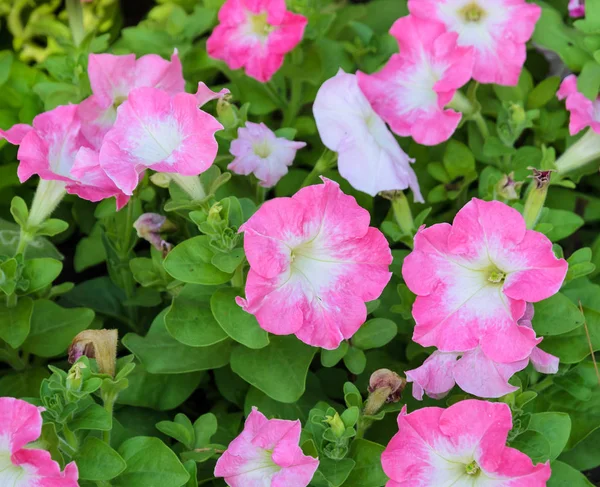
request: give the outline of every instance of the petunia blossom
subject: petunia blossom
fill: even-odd
[[[58,106],[57,108],[34,117],[32,127],[19,124],[0,135],[6,136],[7,140],[20,145],[17,156],[20,162],[17,172],[22,183],[36,173],[42,179],[66,182],[66,191],[91,201],[96,201],[115,196],[119,208],[126,204],[128,197],[122,193],[100,167],[97,152],[93,150],[81,132],[81,121],[77,115],[78,105]]]
[[[574,75],[569,75],[563,81],[557,93],[557,97],[561,100],[566,99],[566,107],[570,114],[569,130],[572,135],[577,133],[586,127],[590,127],[595,132],[600,134],[600,96],[593,101],[589,99],[577,89],[577,77]]]
[[[319,464],[318,459],[303,454],[299,444],[301,429],[300,421],[294,421],[275,419],[269,420],[254,407],[246,420],[243,432],[230,443],[226,451],[217,461],[214,472],[215,477],[223,477],[229,487],[306,487],[310,482]]]
[[[302,39],[308,21],[306,17],[288,11],[284,0],[226,0],[218,14],[219,24],[214,29],[207,42],[207,51],[209,56],[225,61],[231,69],[245,68],[245,73],[263,83],[269,81],[282,65],[286,54],[294,49]]]
[[[419,229],[414,241],[414,250],[404,260],[402,272],[407,285],[417,296],[412,312],[416,325],[412,339],[424,346],[436,346],[441,352],[465,352],[480,347],[484,354],[493,361],[506,364],[527,358],[539,342],[533,330],[526,326],[518,326],[517,321],[524,315],[527,302],[538,302],[558,292],[566,275],[568,264],[564,259],[557,259],[553,253],[551,241],[541,233],[527,229],[522,215],[516,210],[498,201],[484,201],[474,198],[457,213],[452,225],[443,223]]]
[[[575,18],[585,17],[585,0],[569,0],[568,9],[570,17]]]
[[[324,82],[317,94],[313,106],[313,110],[320,136],[325,146],[338,153],[338,171],[356,189],[374,196],[381,191],[402,190],[410,187],[413,191],[415,200],[424,203],[415,173],[410,165],[414,161],[406,155],[381,118],[377,115],[360,89],[356,75],[345,73],[340,69],[334,77]]]
[[[306,146],[306,142],[291,141],[283,137],[279,137],[263,123],[258,123],[247,122],[245,126],[238,129],[238,138],[231,142],[230,153],[235,156],[234,160],[228,165],[228,169],[236,174],[247,175],[253,173],[264,187],[273,187],[288,171],[288,166],[291,166],[298,150]]]
[[[448,139],[456,128],[461,118],[461,114],[452,110],[444,108],[452,99],[457,89],[469,81],[472,72],[473,62],[472,48],[457,46],[457,33],[447,32],[443,24],[410,15],[397,20],[389,32],[399,41],[400,53],[392,56],[388,62],[379,72],[369,75],[357,72],[359,86],[377,114],[391,126],[392,131],[401,136],[412,136],[418,143],[426,145],[436,145]]]
[[[509,384],[509,379],[517,372],[524,369],[531,362],[536,371],[552,375],[558,371],[559,359],[535,346],[528,358],[510,363],[498,363],[488,359],[479,347],[463,353],[434,351],[432,355],[426,359],[422,366],[415,369],[406,371],[407,381],[413,383],[412,389],[414,398],[421,400],[424,392],[433,399],[439,399],[447,395],[456,383],[466,393],[485,398],[498,398],[520,389]],[[535,309],[531,303],[527,303],[527,307],[524,315],[518,322],[518,326],[525,326],[532,330],[531,320]]]
[[[125,194],[131,195],[138,183],[140,175],[148,168],[160,172],[177,173],[183,176],[192,176],[200,174],[209,168],[214,161],[218,148],[214,133],[224,128],[215,118],[197,107],[198,103],[196,95],[181,92],[173,95],[159,89],[146,87],[133,90],[123,104],[119,106],[117,119],[114,125],[104,138],[100,151],[100,164],[107,174]]]
[[[152,87],[160,89],[172,95],[184,91],[185,87],[181,64],[176,49],[169,62],[156,54],[145,55],[138,59],[132,54],[118,56],[110,54],[89,54],[88,73],[93,94],[79,105],[78,115],[83,122],[82,127],[83,134],[94,148],[99,149],[104,137],[113,125],[116,119],[118,106],[124,102],[133,89],[141,87]]]
[[[549,462],[534,465],[526,454],[506,446],[507,436],[512,427],[512,418],[509,406],[503,403],[494,403],[476,400],[464,400],[444,409],[436,407],[426,407],[408,414],[405,406],[398,417],[399,432],[393,437],[382,454],[381,460],[384,471],[390,479],[385,487],[399,487],[403,486],[420,487],[445,486],[493,487],[544,487],[551,474]]]
[[[354,198],[343,193],[336,182],[323,178],[324,184],[305,187],[289,198],[277,198],[267,201],[239,230],[244,232],[244,249],[250,265],[246,287],[246,299],[238,298],[238,303],[248,312],[255,315],[261,328],[278,335],[294,334],[302,341],[313,346],[334,349],[345,339],[352,337],[366,319],[366,302],[378,298],[391,277],[389,269],[392,259],[390,248],[383,234],[377,229],[369,226],[370,214],[357,204]]]
[[[434,21],[442,23],[448,31],[458,34],[457,44],[462,47],[472,47],[474,53],[473,78],[482,83],[494,83],[502,85],[516,85],[526,58],[526,42],[531,38],[537,21],[541,14],[541,8],[537,5],[521,0],[409,0],[408,5],[411,14],[425,21]]]
[[[24,401],[8,397],[0,397],[0,485],[18,487],[78,487],[78,469],[74,462],[68,464],[62,472],[58,463],[52,460],[50,453],[44,450],[28,448],[27,444],[36,440],[41,436],[42,424],[41,409],[34,406]]]

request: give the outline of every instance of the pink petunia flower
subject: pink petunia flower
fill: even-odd
[[[569,0],[568,8],[570,17],[575,18],[585,17],[585,0]]]
[[[0,132],[9,142],[20,145],[17,157],[20,162],[17,175],[22,183],[36,173],[42,179],[66,182],[66,191],[91,201],[97,201],[114,196],[117,198],[117,205],[119,209],[127,203],[128,197],[122,193],[100,167],[97,154],[81,133],[81,121],[77,115],[78,105],[59,106],[34,118],[32,127],[21,124],[16,125],[7,131]]]
[[[278,136],[263,123],[258,123],[247,122],[245,126],[238,129],[238,138],[231,142],[230,152],[236,158],[228,165],[228,169],[237,174],[246,175],[253,173],[260,181],[260,185],[268,188],[275,186],[278,182],[288,171],[288,166],[291,166],[298,150],[306,146],[306,142],[292,141]]]
[[[473,47],[474,53],[473,78],[482,83],[494,83],[502,85],[516,85],[526,58],[526,42],[531,38],[537,21],[541,14],[541,9],[538,5],[527,3],[523,0],[409,0],[408,5],[410,13],[426,21],[434,21],[442,23],[448,31],[458,34],[457,44],[462,47]]]
[[[250,265],[246,287],[246,299],[238,298],[238,303],[248,312],[255,315],[262,328],[277,335],[295,334],[302,341],[313,346],[334,349],[345,339],[352,337],[366,319],[365,302],[378,298],[392,276],[388,269],[392,261],[391,251],[385,238],[379,230],[369,226],[370,214],[358,205],[353,197],[344,194],[336,183],[323,177],[324,184],[303,188],[290,198],[277,198],[267,201],[239,230],[244,232],[244,249]]]
[[[406,372],[407,382],[413,382],[413,396],[420,401],[424,393],[435,399],[439,399],[447,395],[456,383],[466,393],[485,398],[497,398],[518,390],[518,388],[509,384],[508,380],[517,372],[524,369],[530,361],[537,372],[549,374],[554,374],[558,371],[559,359],[535,346],[528,358],[510,363],[497,363],[486,357],[482,350],[478,347],[463,353],[434,351],[432,355],[426,359],[422,366]],[[527,303],[527,307],[524,315],[518,322],[518,326],[525,326],[533,330],[531,321],[535,309],[531,303]]]
[[[428,407],[406,414],[406,405],[398,417],[399,432],[393,437],[382,454],[382,468],[390,479],[385,487],[409,486],[414,487],[449,486],[489,487],[544,487],[551,474],[549,462],[534,465],[527,455],[506,445],[508,433],[512,427],[512,419],[509,406],[503,403],[494,403],[476,400],[465,400],[446,408]]]
[[[319,464],[318,459],[303,454],[302,449],[298,446],[301,432],[301,425],[299,421],[294,421],[275,419],[269,420],[254,407],[246,420],[243,432],[230,443],[227,449],[217,462],[214,473],[215,477],[223,477],[229,487],[306,487],[310,482]]]
[[[218,16],[220,24],[215,27],[207,42],[207,51],[209,56],[225,61],[231,69],[245,68],[245,73],[263,83],[268,81],[283,64],[285,54],[293,50],[302,39],[308,21],[306,17],[288,11],[284,0],[227,0],[220,9]]]
[[[416,176],[410,165],[414,161],[406,155],[381,118],[377,115],[360,89],[355,75],[345,73],[340,69],[336,76],[324,82],[317,93],[313,108],[315,118],[321,139],[326,147],[338,153],[338,171],[356,189],[374,196],[381,191],[402,190],[410,187],[413,191],[415,200],[424,203]]]
[[[171,95],[161,89],[144,87],[133,90],[126,101],[118,108],[117,120],[105,137],[100,150],[100,164],[107,174],[125,194],[131,195],[138,183],[140,175],[148,168],[161,172],[176,173],[185,176],[196,176],[208,169],[214,161],[218,148],[214,133],[224,127],[213,117],[198,108],[198,100],[196,96],[188,93],[179,93]]]
[[[451,100],[457,89],[469,81],[472,72],[473,62],[472,47],[457,47],[457,33],[447,32],[443,24],[424,20],[411,15],[397,20],[389,32],[399,41],[400,53],[393,55],[381,71],[371,75],[357,73],[360,88],[374,109],[391,127],[392,131],[401,136],[412,136],[418,143],[426,145],[436,145],[448,139],[456,128],[461,118],[460,113],[444,108]]]
[[[78,469],[74,462],[68,464],[62,473],[58,463],[52,460],[50,453],[43,450],[26,448],[26,445],[38,439],[41,435],[42,421],[40,409],[24,401],[8,397],[0,397],[0,485],[4,486],[27,487],[78,487]]]
[[[557,97],[561,100],[566,99],[566,107],[570,114],[569,130],[572,136],[584,128],[589,127],[595,132],[600,134],[600,97],[593,101],[589,99],[577,89],[577,77],[574,75],[569,75],[563,81],[557,93]]]
[[[185,87],[181,64],[176,49],[169,62],[159,56],[151,53],[136,60],[134,54],[118,56],[110,54],[89,54],[88,73],[93,94],[79,105],[78,115],[83,122],[82,129],[83,134],[94,148],[99,149],[104,137],[113,125],[116,119],[118,106],[124,102],[133,89],[141,87],[152,87],[160,89],[172,95],[184,91]]]
[[[555,257],[550,240],[541,233],[527,229],[522,215],[516,210],[498,201],[484,201],[474,198],[457,213],[452,225],[443,223],[420,229],[415,237],[414,251],[405,258],[402,272],[407,285],[417,296],[412,312],[416,322],[413,340],[424,346],[436,346],[441,352],[465,352],[479,347],[490,360],[505,364],[526,359],[539,342],[533,330],[526,326],[518,326],[517,321],[525,314],[526,302],[537,302],[553,295],[560,289],[568,268],[567,261]]]

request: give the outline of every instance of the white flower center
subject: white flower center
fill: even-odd
[[[264,159],[269,157],[273,151],[273,149],[268,140],[264,139],[257,143],[253,144],[253,151],[255,155]]]
[[[133,152],[135,156],[142,160],[143,164],[148,166],[162,161],[169,163],[172,153],[181,146],[184,139],[180,131],[177,120],[170,118],[162,120],[154,120],[147,125],[142,125],[142,130],[140,131],[136,146]]]
[[[268,16],[266,12],[258,14],[249,13],[249,29],[251,33],[263,39],[266,39],[270,33],[274,30],[274,26],[269,24],[267,18]]]
[[[31,479],[26,470],[12,463],[10,453],[4,453],[0,453],[0,484],[4,487],[26,487]]]

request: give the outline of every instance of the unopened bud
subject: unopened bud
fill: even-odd
[[[86,330],[78,334],[73,340],[69,348],[69,363],[75,363],[83,354],[89,358],[95,358],[98,365],[99,372],[114,377],[116,365],[118,330],[104,330]]]
[[[215,222],[220,222],[222,219],[220,213],[222,211],[223,207],[218,201],[217,203],[213,204],[208,213],[207,220],[207,221],[212,223]]]
[[[75,363],[71,368],[67,376],[66,383],[68,389],[72,391],[80,391],[83,383],[83,375],[82,370],[88,367],[83,363]],[[79,355],[75,361],[81,357],[83,355]]]
[[[166,173],[156,173],[151,176],[150,177],[151,182],[157,186],[163,188],[169,188],[170,183],[172,179],[170,175]]]
[[[503,175],[502,179],[497,183],[496,188],[496,192],[502,197],[507,200],[514,200],[519,199],[520,190],[523,184],[523,183],[514,180],[514,172],[507,175]]]
[[[529,192],[526,199],[523,214],[526,223],[527,229],[531,229],[535,228],[541,214],[547,194],[552,171],[550,170],[539,170],[530,166],[530,169],[534,172],[530,177],[535,181]]]
[[[221,122],[226,129],[229,128],[234,127],[238,125],[239,119],[236,113],[234,106],[230,103],[231,95],[227,94],[222,97],[218,99],[217,105],[217,109],[216,109],[219,121]]]
[[[402,392],[406,384],[406,380],[393,371],[386,369],[379,369],[371,375],[368,389],[370,394],[365,404],[364,411],[364,415],[375,415],[385,403],[397,402],[400,400]]]
[[[511,122],[515,125],[520,125],[524,123],[526,119],[525,111],[522,105],[513,103],[509,107],[509,111]]]
[[[341,419],[340,415],[336,412],[334,416],[326,416],[324,422],[329,424],[334,434],[337,438],[341,438],[343,435],[346,429],[342,419]]]
[[[154,213],[145,213],[138,218],[133,225],[137,232],[137,235],[150,243],[158,250],[166,254],[173,247],[161,237],[160,232],[166,232],[173,231],[175,228],[174,224],[168,220],[162,215]]]

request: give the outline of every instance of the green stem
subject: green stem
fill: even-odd
[[[17,371],[21,371],[27,369],[27,364],[20,356],[18,351],[13,349],[7,344],[2,348],[0,348],[0,362],[4,362],[8,364],[13,369]]]
[[[284,113],[284,117],[282,123],[282,127],[289,127],[291,126],[299,111],[300,111],[302,98],[302,81],[296,78],[292,78],[290,91],[291,90],[289,103],[288,103]]]
[[[397,191],[391,202],[394,217],[397,223],[404,234],[411,235],[414,233],[414,222],[411,210],[409,205],[408,200],[402,191]]]
[[[243,270],[244,268],[245,262],[242,262],[237,268],[234,273],[233,278],[232,276],[231,283],[232,287],[239,288],[243,288],[244,284],[244,274]]]
[[[463,113],[466,118],[475,122],[484,140],[489,137],[489,131],[485,120],[480,111],[476,110],[475,106],[471,102],[464,94],[457,90],[450,103],[446,106],[462,113]]]
[[[334,166],[337,159],[337,154],[333,152],[326,149],[321,156],[311,171],[306,177],[303,182],[301,187],[305,187],[317,182],[319,176]]]
[[[6,295],[6,307],[9,308],[15,308],[18,302],[18,297],[15,292],[10,293],[12,294]]]
[[[111,396],[109,397],[103,397],[104,403],[104,408],[109,414],[111,418],[111,425],[112,423],[113,414],[114,408],[114,404],[116,400],[116,397]],[[102,432],[102,440],[110,446],[111,436],[111,430],[107,430]]]
[[[266,188],[259,183],[261,182],[257,180],[256,183],[256,205],[260,205],[265,201],[266,197],[267,188]]]
[[[26,249],[29,244],[33,239],[30,233],[25,230],[24,228],[21,228],[19,238],[18,245],[16,250],[15,255],[24,254]]]
[[[279,108],[283,110],[287,105],[287,101],[280,95],[278,91],[273,84],[272,81],[267,81],[269,82],[263,84],[267,93],[268,93],[272,100]]]
[[[70,29],[71,29],[73,40],[75,47],[79,47],[81,44],[85,36],[85,32],[83,22],[83,9],[81,0],[66,0],[66,8],[68,16]]]
[[[485,120],[480,112],[476,112],[478,113],[473,114],[471,118],[476,124],[484,140],[486,140],[489,136],[489,131]]]

